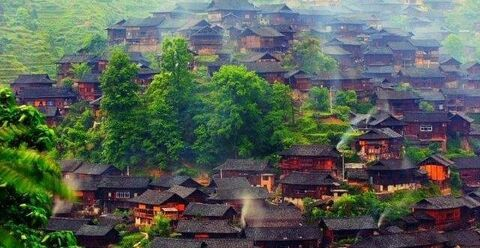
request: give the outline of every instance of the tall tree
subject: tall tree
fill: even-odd
[[[2,211],[0,218],[0,247],[45,247],[54,239],[69,246],[75,245],[75,239],[72,232],[52,234],[45,239],[44,233],[40,230],[46,223],[51,213],[53,195],[73,199],[72,193],[62,183],[60,170],[48,153],[53,148],[55,140],[55,133],[47,127],[44,116],[32,106],[16,106],[15,97],[11,89],[0,88],[0,186],[0,207]]]
[[[158,164],[164,167],[168,164],[178,161],[180,152],[185,149],[185,146],[193,141],[193,136],[192,105],[195,101],[194,91],[195,85],[193,80],[193,76],[189,70],[189,65],[193,58],[189,51],[187,41],[181,38],[171,38],[163,41],[162,49],[161,74],[157,75],[147,91],[146,98],[148,108],[149,124],[149,138],[144,142],[153,164]]]
[[[337,63],[335,59],[323,53],[322,50],[320,41],[318,39],[310,38],[306,38],[295,42],[292,48],[291,54],[288,55],[285,62],[291,66],[295,66],[304,71],[312,74],[325,73],[334,72],[337,68]]]
[[[133,81],[137,73],[137,66],[131,62],[127,54],[121,48],[117,48],[112,51],[112,56],[108,66],[100,78],[103,97],[101,104],[101,108],[104,119],[102,126],[105,137],[103,142],[102,153],[103,160],[108,163],[112,163],[120,168],[124,168],[129,165],[141,162],[143,155],[142,151],[143,133],[143,127],[144,123],[140,122],[140,114],[141,100],[139,94],[140,87]]]
[[[198,163],[212,164],[226,158],[258,156],[266,155],[270,148],[269,139],[272,135],[272,129],[266,118],[272,110],[271,95],[271,88],[269,84],[253,72],[247,71],[244,67],[234,66],[223,66],[213,77],[209,85],[209,93],[203,99],[204,108],[203,113],[196,115],[195,119],[198,125],[195,131],[197,138],[194,147],[197,154]]]

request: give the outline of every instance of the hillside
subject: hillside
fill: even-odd
[[[20,0],[16,1],[6,0],[0,0],[0,65],[0,83],[6,83],[20,73],[49,73],[53,75],[55,71],[55,66],[54,62],[64,54],[72,53],[81,48],[83,43],[95,34],[105,36],[105,27],[122,18],[131,17],[139,17],[147,15],[153,11],[170,7],[168,0],[144,0],[140,1],[128,0]]]

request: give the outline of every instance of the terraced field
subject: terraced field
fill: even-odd
[[[72,53],[81,48],[86,38],[94,34],[106,35],[105,28],[109,25],[122,18],[147,16],[150,12],[171,7],[170,0],[41,0],[0,0],[0,83],[7,83],[21,73],[48,73],[54,76],[56,68],[55,61],[64,54]]]

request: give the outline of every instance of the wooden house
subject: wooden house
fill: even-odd
[[[167,190],[178,195],[189,202],[190,203],[196,202],[203,203],[207,201],[205,200],[209,197],[208,194],[207,194],[200,190],[196,188],[190,188],[182,186],[176,185]]]
[[[121,45],[125,45],[126,43],[126,29],[124,26],[127,20],[123,19],[119,21],[110,26],[106,29],[107,31],[108,42],[109,46]]]
[[[377,193],[390,193],[398,190],[411,189],[415,189],[421,187],[421,183],[422,181],[418,171],[418,168],[407,159],[391,159],[387,160],[380,160],[372,163],[366,167],[370,182]]]
[[[242,0],[238,1],[232,0],[212,0],[208,7],[207,6],[208,18],[212,23],[220,23],[226,16],[230,14],[235,16],[239,18],[240,22],[243,24],[251,25],[257,23],[257,16],[260,10],[257,8],[247,0]]]
[[[405,112],[414,111],[418,111],[419,107],[420,97],[414,93],[409,91],[398,91],[378,88],[376,92],[376,105],[377,109],[390,113],[395,117],[399,117],[404,116]]]
[[[393,65],[394,61],[394,55],[392,51],[389,47],[378,47],[370,46],[364,51],[363,55],[364,63],[367,66],[377,66],[381,65],[385,66],[389,66]]]
[[[277,83],[284,83],[285,81],[284,74],[287,73],[287,70],[283,68],[281,63],[279,62],[260,61],[260,62],[243,63],[243,64],[247,69],[247,70],[255,72],[257,75],[263,78],[268,82],[272,84]]]
[[[289,47],[289,43],[286,37],[274,28],[265,26],[256,26],[252,27],[249,27],[243,30],[239,37],[238,44],[238,49],[242,52],[252,51],[257,52],[283,52],[287,51]]]
[[[342,218],[323,218],[319,224],[323,234],[323,244],[326,246],[343,239],[351,239],[364,238],[373,235],[378,228],[377,222],[370,216],[358,216],[360,217]]]
[[[243,159],[227,159],[223,164],[213,169],[219,174],[220,178],[237,177],[246,177],[251,185],[259,187],[264,187],[270,192],[274,191],[275,181],[275,175],[269,167],[268,162],[263,160]]]
[[[480,157],[476,156],[475,157],[461,158],[453,159],[454,163],[453,168],[459,172],[460,177],[462,181],[464,190],[468,192],[473,191],[480,188]]]
[[[54,127],[58,126],[61,122],[63,118],[63,116],[58,107],[54,106],[41,106],[43,107],[38,107],[38,110],[45,116],[47,125],[50,127]]]
[[[253,240],[255,247],[267,248],[270,247],[318,247],[319,243],[321,239],[321,234],[318,226],[306,225],[291,227],[247,227],[245,230],[245,234],[248,240]]]
[[[326,46],[338,46],[351,53],[354,59],[358,59],[358,58],[362,57],[362,48],[363,44],[356,39],[354,38],[348,38],[336,37],[324,44]]]
[[[378,31],[374,30],[373,31],[370,35],[370,46],[373,47],[388,47],[388,43],[393,42],[401,42],[408,41],[409,38],[413,36],[413,34],[408,32],[404,32],[403,30],[399,29],[388,28],[384,28]]]
[[[224,239],[233,238],[238,238],[241,233],[241,229],[230,224],[228,220],[200,220],[191,219],[187,220],[179,220],[177,226],[175,230],[178,233],[180,233],[182,238],[199,239],[211,239],[220,238]]]
[[[92,70],[92,72],[98,72],[98,64],[102,61],[99,61],[97,56],[90,54],[86,54],[78,53],[76,54],[64,55],[60,60],[55,63],[58,65],[57,72],[57,80],[61,81],[62,79],[67,78],[74,78],[73,66],[81,64],[87,64]]]
[[[75,159],[63,160],[59,161],[59,163],[63,178],[66,179],[71,179],[75,177],[74,171],[80,167],[82,165],[83,161]]]
[[[344,91],[351,90],[355,91],[360,98],[364,98],[372,92],[374,88],[373,84],[368,76],[364,75],[361,71],[351,68],[344,71],[335,72],[326,74],[322,74],[317,76],[312,79],[316,85]]]
[[[245,226],[252,227],[289,227],[294,228],[306,223],[305,222],[305,219],[300,209],[292,205],[282,204],[274,205],[276,204],[267,203],[258,211],[248,211],[242,216],[243,220]]]
[[[441,234],[436,232],[428,231],[423,231],[419,232],[408,233],[404,232],[393,234],[370,236],[363,239],[357,242],[350,247],[354,248],[378,248],[383,247],[398,248],[411,247],[432,248],[447,247],[448,239]]]
[[[129,209],[131,205],[129,200],[142,194],[147,190],[150,179],[146,177],[126,176],[104,176],[98,184],[98,197],[105,212],[112,212],[117,209]]]
[[[253,208],[263,206],[265,203],[265,201],[269,195],[268,192],[265,188],[255,187],[242,187],[238,188],[226,187],[228,188],[223,187],[215,190],[215,191],[208,200],[209,202],[214,203],[223,204],[227,204],[231,206],[238,212],[240,212],[245,203],[248,202],[249,206]]]
[[[466,111],[465,104],[465,99],[466,99],[469,92],[463,89],[442,89],[441,91],[444,95],[446,99],[447,104],[446,102],[447,111],[460,112],[464,112]],[[469,91],[473,91],[475,90],[471,90]]]
[[[416,49],[412,44],[407,41],[400,41],[398,42],[389,42],[388,41],[387,46],[392,50],[394,59],[394,65],[398,68],[403,68],[412,66],[415,64],[416,56]]]
[[[299,13],[291,9],[288,5],[284,4],[265,4],[258,7],[261,9],[260,16],[262,20],[266,21],[270,25],[290,25],[297,26],[298,22]]]
[[[449,58],[440,62],[440,66],[439,68],[446,78],[446,83],[452,82],[456,82],[463,78],[465,73],[461,68],[462,63],[457,60],[453,58]]]
[[[426,89],[422,90],[418,90],[416,91],[419,96],[420,97],[422,102],[426,102],[430,104],[434,107],[434,111],[446,111],[446,99],[444,95],[441,91],[434,91],[430,89]]]
[[[369,161],[381,159],[400,159],[402,156],[403,140],[403,136],[389,128],[384,128],[380,129],[368,129],[365,133],[358,137],[355,143],[356,149],[358,152],[359,156],[365,160]]]
[[[283,177],[293,172],[322,172],[331,173],[338,176],[338,168],[340,165],[340,154],[335,147],[327,145],[295,145],[290,148],[278,154],[282,157],[279,164]]]
[[[443,233],[443,237],[444,236],[449,240],[449,244],[455,247],[476,247],[480,246],[480,234],[475,230],[469,229],[471,230],[459,230],[451,231]]]
[[[381,79],[389,81],[393,81],[394,69],[394,67],[390,65],[385,65],[387,66],[367,66],[363,74],[367,77],[374,79]],[[380,83],[383,84],[383,83],[384,82]]]
[[[475,217],[474,212],[480,207],[480,203],[470,197],[439,196],[437,197],[427,198],[416,203],[412,208],[414,213],[416,212],[426,214],[434,219],[433,228],[439,230],[454,230],[471,226],[475,221]]]
[[[174,221],[178,221],[182,216],[186,206],[188,205],[188,201],[176,194],[168,191],[161,192],[157,190],[147,190],[142,194],[128,200],[136,206],[133,210],[135,219],[135,226],[147,226],[151,225],[153,220],[155,216],[159,214],[163,214],[169,218]]]
[[[361,114],[356,115],[351,121],[351,125],[359,129],[376,128],[376,129],[389,128],[399,134],[403,135],[403,129],[405,125],[400,119],[392,115],[391,113],[383,111],[378,111],[375,113],[365,115]]]
[[[178,176],[164,175],[157,178],[154,178],[150,184],[149,183],[149,187],[150,189],[159,190],[167,190],[176,185],[177,185],[190,188],[200,188],[201,186],[200,184],[191,178],[187,176]]]
[[[471,125],[474,121],[473,119],[469,117],[465,114],[460,112],[449,112],[449,118],[450,122],[449,122],[447,130],[448,134],[454,136],[467,137],[470,135],[471,129]]]
[[[216,30],[211,27],[207,26],[191,34],[188,38],[191,49],[200,55],[213,55],[217,53],[222,50],[223,40],[223,35]]]
[[[13,91],[17,94],[21,93],[26,87],[28,89],[33,88],[52,88],[52,87],[55,83],[55,81],[50,79],[50,77],[46,74],[20,74],[10,85]]]
[[[328,30],[330,30],[330,31],[338,36],[347,37],[355,37],[363,32],[363,29],[366,25],[366,23],[352,19],[335,18],[326,24]]]
[[[446,149],[447,135],[447,129],[449,121],[448,117],[448,113],[444,112],[406,112],[403,119],[406,125],[404,131],[405,137],[411,140],[418,141],[430,144],[430,143],[435,142],[439,143],[441,145],[442,149]]]
[[[401,69],[399,73],[398,72],[399,81],[405,83],[409,83],[413,88],[418,89],[440,89],[445,88],[445,77],[438,68],[421,68],[411,67],[409,68],[405,68]]]
[[[223,219],[232,221],[238,217],[238,212],[232,207],[228,205],[222,204],[209,204],[190,202],[186,208],[183,214],[183,218],[188,219],[199,219],[214,220],[218,220]]]
[[[226,247],[237,248],[255,248],[253,241],[245,239],[234,238],[232,239],[191,239],[171,238],[155,237],[149,244],[149,248],[185,248],[189,247],[194,248],[221,248]]]
[[[437,40],[433,39],[411,39],[410,41],[413,46],[417,49],[416,53],[416,57],[415,64],[418,67],[422,67],[426,68],[437,67],[439,64],[439,49],[441,45]]]
[[[325,54],[335,59],[338,63],[340,68],[343,70],[351,67],[354,66],[355,62],[354,62],[352,53],[346,50],[339,46],[324,46],[322,50],[324,54]]]
[[[77,179],[65,180],[67,185],[73,190],[76,197],[84,208],[92,207],[98,203],[97,193],[99,181],[92,178],[79,178]]]
[[[82,163],[72,174],[72,178],[82,178],[80,179],[90,178],[99,181],[105,176],[119,176],[123,173],[120,170],[112,165],[102,164],[95,164],[86,162],[82,162]]]
[[[282,190],[282,195],[285,201],[294,202],[294,203],[302,200],[303,198],[308,197],[314,199],[322,199],[333,196],[332,190],[339,186],[339,185],[331,175],[327,173],[305,172],[291,172],[283,178],[280,182]]]
[[[127,46],[129,51],[136,52],[154,52],[158,50],[161,39],[161,33],[159,29],[160,25],[165,21],[165,17],[149,17],[141,19],[131,19],[124,21],[119,22],[112,26],[108,28],[109,40],[109,44],[121,44],[121,35],[125,35],[123,39],[123,43]]]
[[[99,98],[101,95],[102,97],[102,92],[100,86],[100,79],[99,79],[101,74],[87,74],[77,80],[76,79],[75,87],[81,99],[87,101],[92,101]]]
[[[461,66],[462,69],[467,72],[468,75],[473,75],[480,74],[480,62],[475,61],[473,62],[469,62],[462,65]]]
[[[420,170],[426,172],[428,179],[433,183],[437,185],[442,189],[449,189],[450,185],[450,167],[455,163],[441,155],[437,154],[429,157],[418,163],[417,164]]]
[[[297,90],[301,92],[308,92],[312,86],[312,76],[301,70],[295,70],[284,74],[285,81],[292,89]]]
[[[31,105],[40,109],[46,107],[56,107],[60,112],[63,116],[67,113],[68,109],[72,104],[76,102],[77,98],[77,94],[71,89],[66,87],[32,87],[26,88],[26,87],[21,89],[16,95],[17,101],[21,104],[26,104]]]

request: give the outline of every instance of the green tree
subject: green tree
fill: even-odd
[[[271,99],[272,89],[268,83],[253,72],[247,71],[244,67],[234,66],[223,66],[213,77],[208,85],[209,93],[203,98],[204,111],[194,117],[198,127],[194,130],[197,137],[194,145],[198,162],[204,164],[211,164],[226,158],[251,157],[267,155],[271,150],[270,138],[274,129],[268,123],[267,118],[272,110],[272,104]]]
[[[60,170],[48,153],[55,145],[55,135],[53,130],[49,129],[42,114],[32,106],[20,106],[16,105],[15,97],[12,91],[6,88],[0,88],[0,186],[0,207],[3,211],[0,217],[0,246],[5,247],[47,247],[44,241],[44,234],[40,230],[47,222],[51,212],[53,195],[73,200],[73,194],[62,182]],[[58,234],[53,235],[71,245],[75,245],[74,241],[67,235]]]
[[[354,107],[358,104],[357,100],[357,96],[356,92],[352,90],[347,90],[349,91],[341,91],[337,92],[335,100],[336,105],[345,106],[352,108],[356,108]]]
[[[314,110],[322,112],[329,112],[330,110],[330,93],[328,89],[327,88],[313,87],[312,87],[309,92],[309,98],[307,102],[307,106],[311,106]]]
[[[91,73],[91,69],[90,66],[86,63],[82,63],[78,64],[74,64],[72,67],[72,70],[74,75],[76,79],[82,79],[87,75]]]
[[[153,237],[157,236],[164,237],[169,237],[172,233],[171,220],[167,217],[165,215],[159,214],[154,217],[154,218],[152,226],[150,227],[148,231],[149,237],[153,238]]]
[[[139,94],[139,86],[133,81],[137,73],[137,66],[132,63],[126,53],[122,50],[118,48],[112,51],[112,57],[106,70],[102,75],[100,80],[103,93],[103,98],[101,102],[101,108],[104,120],[102,126],[105,137],[102,146],[102,155],[104,162],[114,164],[120,168],[125,168],[127,165],[140,163],[144,157],[142,147],[144,132],[144,123],[140,121],[140,116],[145,114],[140,112],[141,108],[141,100]]]
[[[429,112],[434,112],[435,110],[434,106],[430,103],[425,101],[421,101],[419,105],[419,106],[422,111]]]
[[[300,41],[296,41],[293,45],[291,53],[286,58],[286,62],[287,66],[293,67],[297,67],[305,72],[313,74],[333,72],[337,69],[337,64],[336,60],[322,52],[320,40],[312,38],[305,38]]]
[[[465,57],[464,50],[465,46],[462,40],[459,35],[453,34],[449,34],[442,43],[443,48],[445,49],[447,53],[456,58],[462,61]]]
[[[188,49],[188,44],[186,40],[181,38],[171,38],[163,40],[162,47],[161,73],[157,75],[146,93],[146,98],[148,109],[150,137],[145,143],[148,151],[154,159],[154,164],[159,164],[165,167],[167,163],[176,162],[179,158],[180,152],[185,149],[186,145],[192,143],[194,138],[193,133],[194,126],[193,119],[193,105],[195,102],[195,85],[192,74],[189,69],[189,65],[193,59],[191,54]]]
[[[87,35],[86,35],[83,41],[82,47],[79,51],[79,52],[92,54],[96,54],[98,55],[104,52],[107,48],[107,42],[106,38],[101,35],[97,33],[91,33]]]

